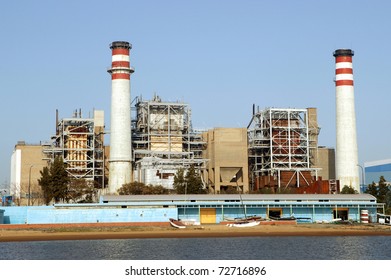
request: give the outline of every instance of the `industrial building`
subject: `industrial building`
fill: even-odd
[[[200,174],[205,168],[207,161],[203,156],[206,145],[202,138],[201,132],[193,130],[191,120],[191,110],[189,105],[183,102],[171,102],[163,101],[159,96],[155,95],[152,100],[143,100],[142,97],[136,97],[134,106],[135,116],[132,120],[132,146],[134,162],[134,180],[149,185],[161,185],[167,188],[171,189],[173,185],[175,175],[180,168],[187,169],[193,165]]]
[[[40,204],[42,197],[39,196],[40,188],[38,184],[38,180],[41,176],[40,171],[54,161],[55,156],[61,156],[66,166],[66,170],[70,178],[77,179],[83,179],[92,184],[98,188],[102,188],[107,180],[105,173],[104,123],[104,111],[95,110],[92,117],[87,118],[83,118],[81,110],[75,110],[72,117],[59,120],[58,115],[58,111],[56,111],[56,124],[55,133],[49,141],[42,142],[38,144],[28,144],[24,141],[19,141],[15,146],[11,159],[11,193],[14,197],[14,202],[18,204],[29,205]]]
[[[391,183],[391,159],[386,159],[382,160],[374,161],[364,163],[364,172],[362,180],[363,181],[365,186],[366,186],[373,183],[377,184],[378,183],[381,176],[383,176],[387,182]]]
[[[204,157],[208,160],[206,169],[204,173],[204,177],[210,193],[214,193],[217,194],[227,192],[230,187],[241,193],[249,193],[248,164],[247,137],[247,129],[243,128],[215,128],[203,133],[203,138],[207,144],[205,150]]]
[[[368,194],[350,195],[332,194],[289,194],[277,195],[222,194],[218,195],[173,195],[101,196],[99,203],[89,204],[57,204],[49,206],[9,207],[0,207],[0,215],[3,215],[3,223],[8,224],[47,224],[70,223],[114,223],[122,222],[138,224],[168,224],[169,218],[188,220],[193,220],[202,224],[217,224],[232,219],[247,216],[256,216],[265,219],[272,217],[288,217],[293,216],[297,218],[297,222],[314,223],[328,223],[338,218],[347,221],[366,223],[376,221],[377,208],[382,206],[376,203],[376,198]]]
[[[104,172],[104,111],[94,110],[92,118],[83,118],[81,110],[76,110],[71,118],[64,118],[58,121],[58,110],[56,113],[56,134],[51,137],[51,141],[42,144],[42,150],[44,155],[43,159],[53,163],[55,157],[60,156],[63,160],[70,178],[79,179],[85,179],[101,189],[104,185],[104,181],[105,177]]]
[[[242,193],[246,193],[268,187],[282,190],[290,187],[297,193],[334,193],[334,154],[332,149],[317,146],[319,128],[316,121],[316,108],[298,109],[267,108],[254,114],[249,128],[216,128],[205,131],[195,131],[192,127],[190,106],[182,101],[166,102],[156,95],[150,100],[144,100],[140,97],[135,98],[133,107],[134,115],[132,119],[132,181],[137,181],[149,185],[161,185],[170,190],[173,186],[174,176],[180,168],[186,169],[193,165],[199,173],[205,188],[211,193],[217,194],[224,193],[231,187]],[[31,147],[23,145],[23,149],[29,148],[25,153],[33,148],[39,151],[29,156],[34,158],[35,164],[30,179],[36,185],[40,176],[39,171],[53,161],[55,156],[63,157],[67,171],[71,178],[84,179],[107,191],[101,193],[111,193],[107,187],[107,180],[109,173],[111,147],[104,146],[104,112],[95,110],[92,118],[83,118],[80,110],[74,112],[72,118],[64,118],[58,121],[58,111],[56,115],[56,132],[49,142],[45,142]],[[320,173],[326,181],[326,187],[314,188],[321,178]],[[26,181],[29,173],[19,171],[19,176]],[[20,145],[15,148],[14,158],[20,149]],[[34,162],[30,161],[22,165],[28,166]],[[18,169],[14,165],[13,172]],[[39,169],[36,160],[40,165]]]
[[[266,108],[268,109],[255,111],[248,128],[249,171],[250,175],[251,188],[255,190],[266,187],[274,189],[285,189],[294,187],[298,188],[312,186],[318,179],[318,170],[315,166],[319,129],[317,122],[316,108],[300,109]]]
[[[324,180],[335,180],[336,177],[335,172],[335,152],[334,148],[331,148],[323,146],[318,146],[316,150],[315,161],[314,167],[317,168],[318,172],[318,176]]]
[[[144,100],[141,96],[131,99],[130,90],[130,77],[134,70],[130,65],[130,51],[132,45],[124,41],[116,41],[111,44],[111,66],[108,70],[111,77],[111,123],[109,132],[105,130],[104,112],[95,110],[91,118],[83,118],[81,111],[75,111],[72,117],[59,120],[57,111],[55,134],[50,141],[34,145],[18,142],[11,158],[11,192],[21,207],[0,207],[0,223],[13,224],[71,223],[127,222],[132,223],[167,223],[169,218],[182,219],[192,219],[203,224],[221,223],[227,218],[231,219],[255,215],[263,218],[295,216],[300,217],[306,222],[327,222],[337,218],[358,222],[376,221],[376,214],[383,205],[377,203],[376,198],[368,194],[338,195],[340,186],[346,185],[358,188],[358,171],[352,62],[353,50],[339,49],[334,52],[335,62],[337,151],[318,145],[319,128],[316,108],[297,109],[293,108],[268,108],[255,110],[255,105],[247,128],[215,128],[203,131],[193,130],[190,105],[180,101],[172,102],[165,101],[156,95],[150,100]],[[56,204],[49,206],[31,206],[41,204],[34,190],[39,191],[38,181],[42,168],[49,165],[58,155],[63,158],[69,178],[82,179],[105,191],[98,203],[76,204]],[[161,185],[169,189],[173,187],[174,177],[179,169],[187,169],[194,165],[209,195],[199,195],[117,196],[118,189],[124,184],[136,181],[149,185]],[[391,161],[366,163],[363,182],[376,181],[380,175],[391,174]],[[104,134],[110,134],[110,146],[104,145]],[[274,194],[249,194],[269,190]],[[233,189],[239,194],[228,194]]]
[[[165,101],[156,95],[150,100],[144,100],[140,95],[131,101],[130,88],[130,77],[134,70],[130,65],[130,56],[131,44],[123,41],[116,41],[110,44],[111,54],[111,66],[108,71],[111,76],[111,123],[109,131],[105,131],[104,116],[103,111],[94,111],[93,118],[84,118],[76,111],[72,118],[56,119],[56,132],[49,142],[38,145],[39,153],[35,155],[35,160],[41,164],[41,169],[35,168],[36,163],[21,163],[18,155],[20,148],[16,148],[12,160],[12,183],[18,187],[21,183],[22,179],[37,182],[39,171],[57,156],[63,157],[70,178],[84,179],[105,190],[105,194],[115,194],[122,185],[134,181],[142,182],[147,185],[161,185],[169,189],[173,187],[174,176],[180,168],[186,169],[193,165],[201,176],[204,187],[211,193],[217,194],[226,193],[232,188],[243,193],[262,191],[268,188],[272,193],[288,191],[296,193],[338,193],[339,185],[336,176],[342,176],[334,166],[334,157],[345,158],[343,149],[335,154],[333,149],[318,146],[319,129],[316,108],[297,109],[291,108],[270,108],[253,110],[249,116],[250,122],[247,128],[216,128],[205,131],[193,130],[190,105],[180,101]],[[351,53],[345,50],[335,51],[336,63],[336,84],[337,100],[346,89],[351,96],[353,88],[345,88],[352,85]],[[104,134],[110,134],[110,147],[103,145]],[[355,158],[354,150],[348,153],[350,158]],[[14,194],[20,197],[20,192],[16,188]],[[341,112],[337,122],[341,122]],[[33,164],[32,170],[27,170]]]
[[[40,186],[38,184],[38,180],[40,177],[40,170],[47,165],[47,161],[44,160],[43,147],[41,144],[29,144],[24,141],[18,141],[11,156],[11,165],[10,188],[10,193],[13,197],[16,204],[31,205],[40,198],[35,194],[40,190]]]

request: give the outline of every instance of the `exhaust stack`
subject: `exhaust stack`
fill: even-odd
[[[360,186],[358,168],[358,154],[356,130],[355,104],[354,99],[354,86],[352,60],[354,53],[351,49],[339,49],[334,52],[336,67],[335,77],[336,95],[336,179],[340,181],[340,190],[345,186],[349,186],[353,188],[359,193],[360,191]]]
[[[131,162],[132,158],[131,151],[131,111],[130,104],[131,100],[130,95],[130,75],[135,71],[130,65],[130,49],[133,47],[128,42],[120,41],[115,41],[110,46],[112,53],[112,63],[111,68],[107,71],[111,74],[112,82],[111,107],[110,148],[109,167],[109,192],[113,194],[124,184],[131,182]]]

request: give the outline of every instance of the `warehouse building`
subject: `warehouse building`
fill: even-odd
[[[361,180],[365,181],[365,185],[372,184],[373,182],[378,184],[380,176],[383,176],[387,182],[391,182],[391,159],[385,159],[383,160],[373,161],[364,163],[364,178]]]
[[[169,218],[188,220],[193,220],[202,224],[216,224],[237,218],[256,216],[266,219],[273,217],[297,217],[297,222],[318,223],[327,223],[338,218],[345,221],[358,222],[375,222],[378,205],[375,198],[369,194],[349,195],[336,194],[332,195],[328,194],[253,195],[246,194],[240,195],[173,195],[101,196],[99,203],[91,204],[56,204],[51,206],[11,207],[0,207],[0,213],[3,209],[3,222],[7,224],[40,224],[63,223],[93,223],[116,222],[139,223],[168,223]]]

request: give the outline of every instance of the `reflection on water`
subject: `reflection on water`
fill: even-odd
[[[201,260],[205,259],[228,260],[253,260],[257,259],[262,260],[303,260],[307,259],[320,260],[369,260],[373,259],[384,260],[391,260],[391,248],[390,237],[382,236],[341,236],[337,237],[259,237],[225,238],[139,239],[103,240],[19,242],[8,242],[0,243],[0,259],[33,259],[48,260],[52,259],[61,260],[125,260],[129,259],[140,260],[152,259],[167,260]]]

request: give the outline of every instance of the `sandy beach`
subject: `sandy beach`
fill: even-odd
[[[118,239],[147,238],[191,238],[214,237],[243,237],[266,236],[367,236],[376,235],[391,236],[391,227],[377,224],[354,224],[350,225],[336,224],[280,224],[276,223],[262,224],[258,226],[249,228],[240,228],[228,227],[225,225],[213,225],[191,226],[184,229],[177,229],[169,226],[169,224],[153,225],[148,226],[144,225],[132,225],[124,223],[122,224],[72,224],[50,225],[0,225],[0,242],[21,241],[67,240]]]

